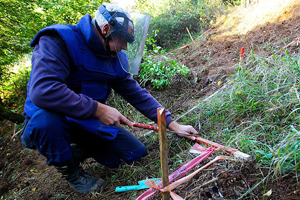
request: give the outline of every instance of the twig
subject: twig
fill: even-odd
[[[299,42],[300,42],[300,38],[298,36],[297,38],[288,44],[286,45],[282,48],[273,54],[269,57],[268,56],[267,60],[276,54],[280,52],[293,44],[293,43],[297,42],[297,47]]]
[[[12,141],[16,135],[17,136],[23,129],[23,128],[16,132],[15,131],[15,127],[14,129],[14,133],[11,138]]]
[[[194,40],[192,39],[193,42],[183,46],[171,51],[172,52],[167,53],[167,55],[171,53],[179,50],[189,46],[195,43],[195,41],[196,41],[205,34],[214,28],[216,28],[214,26],[204,32]]]
[[[218,180],[218,177],[214,178],[213,179],[208,181],[197,187],[191,190],[192,193],[193,191],[201,188],[212,183],[215,183],[213,182]]]
[[[191,32],[190,34],[189,30],[187,26],[186,29],[193,43],[195,43],[195,42],[192,36],[191,37]]]
[[[244,197],[249,193],[255,189],[257,187],[263,182],[264,182],[266,178],[268,178],[271,173],[270,172],[267,176],[255,185],[244,193],[244,194],[239,197],[238,200],[240,199],[244,199],[242,198]]]
[[[224,84],[223,86],[214,93],[208,97],[206,98],[202,101],[200,101],[200,103],[195,106],[182,115],[176,119],[174,120],[176,121],[180,119],[192,111],[199,107],[199,105],[203,104],[201,103],[206,101],[208,100],[212,97],[218,93],[226,87],[227,87],[228,84]]]
[[[194,40],[196,41],[201,37],[211,30],[215,28],[215,26],[212,26],[212,27],[204,32],[199,36]]]

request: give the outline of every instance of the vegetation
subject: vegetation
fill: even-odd
[[[300,85],[298,81],[300,73],[299,57],[292,57],[287,54],[283,56],[275,56],[266,60],[253,53],[245,66],[239,67],[236,75],[231,77],[230,89],[208,102],[200,105],[197,114],[187,118],[185,123],[192,124],[201,121],[202,129],[213,134],[215,138],[221,141],[225,138],[229,145],[238,144],[240,149],[247,151],[251,150],[256,155],[257,161],[276,166],[276,171],[296,170],[300,166],[299,147],[299,113],[298,104],[299,96],[298,92]],[[92,13],[99,3],[94,1],[78,1],[74,2],[62,1],[45,2],[33,1],[29,4],[21,1],[19,8],[11,1],[1,2],[3,11],[7,11],[7,18],[0,23],[3,36],[0,41],[3,47],[2,52],[2,67],[17,60],[17,58],[30,51],[29,42],[38,29],[54,23],[66,23],[75,24],[80,17],[86,13]],[[163,1],[161,9],[155,9],[155,13],[151,13],[154,17],[152,23],[157,25],[156,29],[167,22],[158,20],[167,19],[174,26],[164,26],[170,29],[161,27],[148,37],[145,47],[143,61],[141,65],[140,74],[137,78],[142,84],[151,83],[153,87],[161,89],[170,84],[170,80],[178,74],[185,75],[190,71],[176,61],[165,56],[166,51],[157,44],[161,43],[154,38],[166,41],[170,38],[175,39],[165,32],[176,35],[183,30],[176,28],[176,24],[186,24],[181,20],[188,16],[192,18],[187,18],[191,25],[198,28],[212,20],[220,13],[219,11],[212,16],[206,16],[205,21],[200,15],[212,10],[212,5],[221,5],[221,2],[215,1],[211,4],[205,1],[195,1],[189,0],[176,5],[177,1]],[[21,112],[23,103],[26,97],[25,90],[31,68],[27,67],[17,72],[13,72],[3,68],[1,79],[1,91],[2,104],[14,111]],[[151,6],[142,6],[142,2],[136,7],[150,12]],[[188,12],[197,4],[201,4],[200,8],[195,12]],[[20,25],[21,27],[16,35],[12,35]],[[4,24],[13,24],[5,29]],[[172,18],[163,15],[172,14]],[[16,40],[8,40],[9,36]],[[34,22],[29,18],[35,18]],[[123,103],[126,111],[126,103]],[[178,10],[173,12],[169,9]],[[19,24],[13,23],[17,20]],[[22,12],[17,12],[18,8]],[[191,20],[194,16],[196,20]],[[215,135],[216,131],[220,134]],[[181,9],[177,8],[179,4]]]
[[[29,80],[30,68],[30,64],[29,66],[24,63],[21,63],[21,68],[16,71],[10,71],[10,73],[7,73],[5,77],[2,78],[3,82],[0,86],[0,94],[3,99],[5,99],[0,103],[4,106],[0,106],[1,111],[0,112],[1,114],[0,119],[7,119],[14,122],[19,123],[23,123],[24,119],[22,115],[15,114],[18,113],[22,113],[23,111],[23,105],[25,101],[26,97],[26,87],[27,83]]]
[[[227,140],[227,145],[232,146],[236,146],[244,152],[251,152],[256,157],[256,161],[264,165],[274,166],[273,171],[283,173],[290,171],[299,172],[300,158],[300,150],[299,146],[300,142],[299,109],[299,90],[300,86],[299,81],[300,76],[299,55],[295,56],[290,56],[287,54],[283,56],[274,56],[267,59],[261,57],[252,52],[251,56],[246,64],[237,68],[237,73],[228,80],[228,89],[205,103],[201,103],[193,116],[189,116],[186,123],[201,122],[203,132],[210,132],[216,141],[223,143]]]
[[[299,54],[290,54],[286,52],[279,55],[273,53],[277,52],[266,42],[264,50],[269,48],[268,57],[256,54],[253,49],[243,64],[236,65],[236,73],[226,80],[226,86],[217,94],[208,100],[196,99],[194,110],[187,112],[181,110],[174,114],[181,117],[179,123],[192,125],[198,128],[203,136],[215,142],[237,148],[252,155],[259,166],[268,168],[271,174],[275,176],[291,174],[299,181],[300,157],[300,111],[299,107],[300,97],[299,93],[300,85],[300,59]],[[1,6],[0,31],[1,35],[0,42],[2,48],[0,54],[1,59],[0,68],[0,88],[1,94],[0,111],[4,109],[8,115],[12,112],[21,113],[26,94],[26,84],[29,78],[30,66],[26,63],[19,71],[11,67],[19,63],[23,55],[28,53],[32,50],[29,46],[30,41],[39,29],[54,23],[62,23],[75,24],[82,15],[94,12],[101,2],[95,1],[65,1],[61,0],[41,1],[35,0],[29,1],[0,1]],[[194,37],[198,36],[208,27],[212,24],[219,15],[228,11],[228,6],[239,5],[241,1],[201,0],[181,0],[159,1],[154,4],[149,0],[138,1],[136,8],[152,15],[151,23],[139,76],[133,77],[146,87],[157,89],[152,91],[164,92],[169,88],[172,79],[178,76],[185,76],[190,70],[175,59],[166,56],[167,49],[174,48],[181,44],[188,43],[189,37],[185,30],[187,26]],[[148,159],[134,165],[125,165],[112,172],[116,175],[106,177],[110,184],[119,185],[124,182],[128,184],[135,184],[139,180],[145,179],[145,176],[159,176],[159,153],[154,144],[158,143],[157,134],[138,134],[139,139],[144,142],[149,152]],[[191,145],[190,141],[176,138],[172,135],[169,139],[169,158],[170,170],[173,171],[193,157],[187,153]],[[125,101],[113,92],[108,102],[111,106],[115,107],[132,121],[147,123],[149,121]],[[101,171],[98,164],[86,162],[84,167],[91,168]],[[15,192],[14,196],[22,195],[26,188],[22,188],[22,190]],[[138,192],[132,192],[129,200],[138,196]],[[263,184],[268,175],[253,186]],[[55,194],[61,197],[68,198],[66,194]],[[20,163],[12,163],[17,169]],[[241,198],[249,193],[250,189],[239,198]],[[28,191],[36,191],[36,186]],[[27,150],[23,151],[27,154],[31,153]],[[187,113],[184,117],[181,113]],[[14,198],[3,196],[8,199]],[[5,118],[2,114],[0,118]],[[103,194],[108,196],[112,194]],[[185,93],[181,95],[189,95]]]
[[[0,2],[0,12],[1,16],[0,25],[0,33],[1,37],[0,44],[1,48],[0,55],[0,66],[5,66],[17,61],[23,55],[32,51],[29,44],[35,35],[39,30],[52,24],[76,24],[80,17],[88,13],[93,14],[94,12],[102,1],[93,0],[89,1],[80,0],[76,1],[71,1],[55,0],[51,1],[31,0],[30,1],[24,0],[19,1],[13,0],[6,1],[2,0]]]
[[[135,78],[139,80],[142,85],[146,85],[149,81],[153,87],[159,89],[165,88],[171,84],[170,80],[176,76],[176,75],[180,75],[185,76],[190,70],[186,67],[178,62],[176,59],[172,59],[166,56],[166,52],[159,46],[156,45],[156,40],[149,36],[146,41],[146,43],[143,55],[143,60],[141,64],[139,74],[139,75]],[[154,31],[157,32],[159,31]]]
[[[220,15],[225,13],[227,9],[228,4],[224,4],[222,0],[215,0],[211,1],[203,0],[170,0],[160,1],[144,0],[142,1],[138,1],[135,7],[139,11],[149,13],[153,17],[151,21],[149,29],[149,33],[154,33],[150,35],[156,40],[156,44],[166,49],[174,48],[174,46],[188,43],[185,41],[190,41],[190,37],[186,29],[187,27],[193,36],[199,36],[199,32],[203,32],[211,23],[214,23],[215,19]],[[158,33],[154,32],[159,29]]]

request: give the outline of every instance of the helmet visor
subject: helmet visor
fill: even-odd
[[[128,73],[136,75],[138,74],[142,58],[144,47],[150,21],[151,15],[147,14],[135,13],[130,13],[132,22],[133,22],[134,26],[134,41],[130,42],[124,37],[120,34],[115,36],[116,37],[112,37],[112,39],[115,45],[116,49],[117,49],[121,42],[123,46],[124,47],[126,46],[123,51],[127,54],[128,62],[128,66],[124,67],[123,65],[123,70],[124,70]],[[129,26],[125,28],[129,31],[126,32],[130,35],[133,35],[133,26]],[[119,53],[118,55],[118,56],[120,60]]]

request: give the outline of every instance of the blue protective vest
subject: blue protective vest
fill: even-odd
[[[126,53],[122,52],[115,58],[103,54],[106,52],[97,52],[94,45],[101,44],[99,39],[92,28],[90,15],[86,15],[81,18],[77,25],[74,26],[70,25],[53,25],[39,31],[31,43],[32,48],[39,43],[39,38],[44,35],[53,35],[54,30],[64,41],[68,49],[71,58],[70,75],[66,81],[67,86],[76,93],[80,93],[90,97],[102,103],[105,103],[111,91],[111,88],[109,82],[117,78],[123,78],[128,75],[126,72],[128,68],[128,61]],[[79,120],[67,117],[68,120],[75,125],[94,133],[106,139],[111,140],[115,138],[119,129],[115,127],[106,126],[96,119]],[[28,95],[27,100],[31,103],[27,103],[28,110],[36,110],[40,109],[31,102]]]
[[[128,69],[128,61],[126,53],[122,52],[115,58],[95,52],[89,45],[94,43],[90,40],[100,39],[94,37],[93,39],[91,35],[95,34],[90,24],[91,19],[89,15],[86,15],[80,20],[76,26],[66,25],[53,25],[39,31],[30,45],[34,47],[39,42],[39,38],[43,35],[51,35],[54,31],[58,33],[65,42],[69,51],[72,61],[71,71],[70,75],[66,81],[69,88],[78,93],[84,94],[102,103],[105,103],[107,98],[110,94],[111,88],[108,83],[116,78],[124,78],[127,74],[123,68]]]

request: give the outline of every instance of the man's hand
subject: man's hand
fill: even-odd
[[[133,128],[133,123],[130,121],[124,116],[116,109],[106,105],[98,102],[98,106],[95,115],[96,118],[105,125],[114,126],[118,127],[119,128],[121,124],[123,124],[127,125],[131,128]]]
[[[195,135],[199,133],[191,126],[189,125],[181,125],[176,122],[177,121],[173,121],[169,124],[168,128],[173,131],[179,133],[184,133],[193,134]]]

